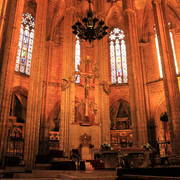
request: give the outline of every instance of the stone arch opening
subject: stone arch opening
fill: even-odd
[[[60,106],[60,102],[57,102],[53,109],[50,113],[48,120],[49,124],[49,150],[59,150],[60,138],[60,111],[61,107]]]
[[[129,102],[126,101],[122,99],[120,99],[111,104],[110,107],[110,118],[111,124],[110,128],[111,134],[111,142],[112,146],[117,147],[131,147],[132,145],[132,127],[130,111],[130,107]]]
[[[156,135],[156,140],[158,144],[159,153],[161,158],[166,158],[170,156],[172,152],[172,149],[170,145],[170,140],[171,142],[170,135],[169,122],[167,112],[165,100],[163,101],[162,101],[156,111],[155,115],[155,119]]]
[[[24,161],[24,149],[25,129],[26,115],[27,103],[27,99],[28,91],[25,89],[19,86],[13,88],[11,98],[11,104],[9,114],[8,132],[7,135],[7,141],[5,153],[5,165],[10,165],[8,164],[15,165],[23,165]]]

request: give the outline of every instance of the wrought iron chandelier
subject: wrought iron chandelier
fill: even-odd
[[[93,17],[93,13],[91,7],[91,0],[88,0],[89,4],[89,10],[87,12],[87,17],[86,17],[82,19],[83,24],[79,21],[78,21],[72,26],[73,32],[76,35],[81,39],[83,39],[90,42],[96,39],[100,40],[101,39],[108,33],[106,31],[108,28],[103,20],[102,20],[98,22],[100,23],[96,24],[98,21],[99,20],[95,17]]]

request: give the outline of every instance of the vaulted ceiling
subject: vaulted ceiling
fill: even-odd
[[[54,40],[59,32],[60,30],[60,26],[63,19],[64,13],[67,7],[77,7],[76,10],[76,15],[78,14],[80,16],[84,16],[84,15],[88,8],[88,1],[86,0],[49,0],[48,2],[47,29],[47,40]],[[135,0],[135,4],[138,24],[138,28],[139,40],[143,42],[147,41],[147,36],[148,36],[153,33],[154,18],[152,9],[152,5],[151,0]],[[108,25],[112,27],[116,25],[120,26],[124,24],[123,19],[123,17],[122,0],[111,0],[114,2],[109,2],[110,0],[92,0],[92,8],[94,8],[94,11],[98,10],[93,6],[99,7],[98,4],[103,2],[103,14]],[[175,26],[174,24],[178,25],[180,18],[180,14],[179,8],[180,10],[180,4],[179,0],[166,0],[168,16],[173,26]],[[62,36],[59,33],[58,36]]]
[[[58,25],[59,21],[61,21],[63,17],[63,16],[66,6],[65,0],[49,0],[48,8],[47,25],[47,40],[52,40],[53,38],[53,32],[57,25]]]

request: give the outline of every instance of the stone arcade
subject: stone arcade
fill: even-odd
[[[88,0],[0,0],[0,143],[0,167],[8,166],[8,164],[23,165],[27,171],[35,169],[37,161],[50,160],[47,158],[64,158],[70,161],[71,158],[78,158],[82,160],[99,160],[101,151],[100,145],[107,143],[116,151],[122,150],[123,154],[136,150],[140,151],[143,145],[150,144],[154,150],[154,155],[159,156],[164,164],[169,163],[173,156],[177,164],[180,157],[180,107],[179,86],[180,82],[178,69],[180,69],[180,5],[178,0],[91,0],[91,6],[94,17],[106,23],[107,34],[101,40],[94,40],[90,43],[72,33],[72,25],[85,17],[89,7]],[[154,159],[153,155],[150,159],[152,164]]]

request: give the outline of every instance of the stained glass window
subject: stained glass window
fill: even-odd
[[[16,72],[20,72],[25,74],[30,75],[31,62],[32,58],[33,44],[34,38],[34,34],[35,20],[30,13],[24,13],[22,17],[22,19],[20,33],[18,46],[18,50],[16,60],[16,65],[15,70]]]
[[[173,36],[171,31],[168,32],[170,32],[170,36],[172,48],[173,52],[174,60],[176,72],[176,74],[180,73],[178,71],[177,61],[175,52],[174,43]]]
[[[76,36],[76,40],[75,53],[75,71],[78,71],[78,65],[80,65],[80,41],[78,36]],[[79,83],[80,83],[80,75],[75,75],[76,81],[74,82]]]
[[[118,28],[114,28],[111,32],[109,37],[110,41],[110,55],[111,73],[111,82],[114,84],[118,83],[120,84],[124,83],[128,83],[127,65],[126,50],[126,46],[124,38],[125,36],[123,31]]]
[[[160,78],[163,78],[162,66],[161,61],[160,51],[158,41],[157,32],[155,35],[155,41],[157,53],[158,59],[159,68],[160,74]],[[178,71],[177,61],[175,52],[174,43],[173,36],[171,30],[169,31],[170,35],[171,42],[173,53],[175,66],[176,72],[176,74],[180,73]],[[156,27],[155,30],[156,32]]]
[[[157,34],[155,34],[155,39],[157,54],[158,62],[159,66],[160,78],[164,77],[163,76],[162,67],[161,63],[161,59],[159,47]]]

